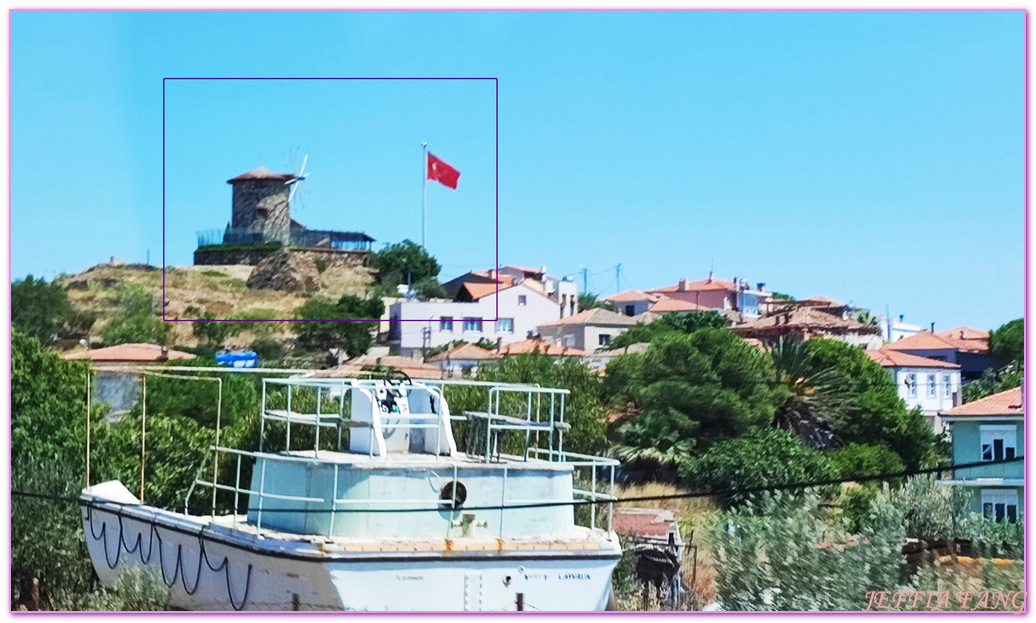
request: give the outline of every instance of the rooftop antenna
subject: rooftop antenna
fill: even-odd
[[[302,165],[299,173],[285,183],[291,186],[291,189],[289,193],[288,199],[289,205],[297,190],[300,183],[306,179],[310,174],[305,172],[305,168],[308,158],[308,154],[305,154]]]

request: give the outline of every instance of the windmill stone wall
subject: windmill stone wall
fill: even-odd
[[[288,200],[290,185],[286,183],[294,178],[290,175],[272,173],[261,168],[228,181],[233,187],[231,228],[261,233],[265,241],[279,241],[286,244],[289,240],[291,219]]]

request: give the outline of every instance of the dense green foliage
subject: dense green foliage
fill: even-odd
[[[842,478],[865,476],[874,476],[904,472],[904,466],[900,457],[886,446],[852,443],[836,450],[829,455],[833,467],[837,475]]]
[[[388,245],[381,250],[370,254],[371,264],[378,273],[378,282],[387,287],[392,288],[398,285],[408,283],[414,285],[430,280],[434,281],[441,271],[441,267],[435,258],[428,254],[424,248],[408,239],[398,243]],[[427,289],[429,284],[421,287]]]
[[[171,324],[161,321],[161,309],[153,309],[156,305],[153,296],[139,286],[129,283],[122,283],[118,290],[118,312],[111,322],[102,329],[102,338],[106,346],[128,343],[153,343],[166,344],[171,328]]]
[[[571,392],[565,399],[565,420],[572,428],[564,434],[564,451],[592,454],[600,452],[604,446],[604,413],[601,403],[601,385],[599,377],[580,362],[567,357],[558,362],[552,357],[538,353],[507,357],[495,363],[480,365],[479,380],[515,383],[538,384],[543,387],[567,389]],[[465,411],[486,411],[488,403],[487,388],[466,386],[446,386],[445,393],[452,414],[461,414]],[[510,415],[519,415],[524,419],[526,396],[514,394],[501,401],[501,412]],[[549,407],[549,397],[535,403],[545,420]],[[463,444],[463,430],[456,441]],[[513,453],[518,448],[512,446],[506,450]],[[524,442],[524,434],[514,436],[515,441],[519,437]]]
[[[12,325],[25,334],[36,338],[45,344],[51,343],[66,323],[73,319],[74,311],[63,288],[55,282],[48,283],[43,279],[34,279],[31,274],[23,279],[14,281],[11,286],[11,301]]]
[[[1023,564],[1019,561],[980,561],[978,567],[927,562],[916,575],[904,574],[902,547],[907,537],[972,539],[974,556],[1021,556],[1023,523],[1000,523],[966,512],[966,493],[962,488],[942,486],[934,475],[911,478],[902,488],[883,487],[865,501],[857,523],[851,526],[826,510],[816,492],[795,495],[785,492],[765,495],[720,515],[708,531],[708,544],[716,563],[717,597],[724,610],[861,610],[868,605],[868,591],[951,591],[950,609],[960,609],[959,591],[1023,590]],[[966,609],[973,609],[977,596]]]
[[[87,364],[83,362],[70,362],[43,350],[38,340],[15,330],[12,335],[11,435],[12,529],[12,599],[15,604],[28,602],[33,579],[39,579],[42,608],[89,608],[90,591],[96,589],[83,538],[82,520],[76,505],[67,501],[27,497],[19,493],[75,497],[84,484],[85,464]],[[134,465],[125,465],[119,454],[119,438],[129,436],[128,428],[134,424],[107,426],[103,408],[96,404],[92,412],[93,427],[92,478],[94,482],[119,477],[134,483]],[[148,439],[172,454],[161,458],[170,464],[166,469],[184,465],[177,447],[159,432]]]
[[[310,349],[319,350],[334,348],[344,349],[350,358],[365,355],[373,340],[372,332],[376,330],[377,322],[358,322],[357,319],[369,319],[380,318],[384,311],[384,304],[380,298],[375,297],[366,299],[351,295],[345,295],[336,302],[320,299],[310,299],[296,310],[295,317],[306,322],[295,322],[292,327],[299,337],[299,341]]]
[[[635,413],[635,419],[623,429],[619,452],[626,457],[650,460],[658,450],[653,440],[660,440],[664,450],[670,451],[674,460],[682,451],[700,455],[715,443],[737,437],[756,427],[768,425],[778,404],[783,402],[786,390],[772,385],[769,360],[763,353],[726,329],[704,328],[690,335],[678,332],[666,333],[652,341],[645,352],[622,355],[608,364],[604,383],[605,395],[614,403],[624,405]]]
[[[784,402],[778,406],[774,414],[773,424],[778,428],[791,431],[798,435],[807,446],[814,448],[829,448],[834,442],[830,421],[842,415],[846,404],[845,397],[831,368],[819,365],[814,360],[814,353],[804,342],[783,335],[772,346],[770,352],[776,383],[788,389]]]
[[[895,590],[904,585],[900,570],[903,560],[900,550],[905,536],[902,524],[903,507],[878,498],[872,506],[869,520],[858,535],[852,537],[817,513],[820,498],[816,493],[792,494],[786,491],[767,495],[721,514],[708,535],[716,564],[717,593],[724,610],[783,610],[861,610],[866,604],[867,591]]]
[[[899,397],[894,381],[887,371],[868,357],[862,349],[832,339],[811,339],[804,344],[812,356],[812,365],[819,369],[829,370],[830,382],[844,401],[842,408],[830,414],[829,423],[837,441],[843,444],[855,443],[885,445],[899,456],[908,471],[934,465],[942,458],[936,436],[926,422],[918,409],[909,410]]]
[[[243,328],[241,323],[224,320],[217,320],[217,316],[213,313],[207,311],[202,314],[202,319],[192,323],[192,331],[195,336],[206,340],[208,344],[217,348],[223,345],[226,340],[231,337],[240,333]]]
[[[1024,319],[1020,318],[1008,322],[989,333],[989,347],[991,355],[1003,366],[1013,363],[1024,364]]]
[[[1021,386],[1024,380],[1024,369],[1018,364],[1012,363],[1001,369],[987,368],[980,377],[964,386],[963,396],[964,402],[971,402],[999,392]]]
[[[661,336],[673,333],[680,334],[691,334],[704,328],[723,329],[729,327],[730,321],[727,317],[716,311],[692,312],[667,313],[652,321],[641,321],[625,330],[610,340],[604,350],[614,350],[638,343],[646,343],[654,341]]]
[[[754,495],[731,490],[827,480],[837,478],[837,474],[826,454],[804,447],[797,436],[787,431],[760,428],[734,439],[726,440],[716,444],[701,456],[683,461],[680,467],[681,483],[691,491],[729,491],[716,496],[725,506],[736,506],[746,503]]]

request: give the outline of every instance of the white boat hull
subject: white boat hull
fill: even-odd
[[[191,610],[292,610],[421,611],[516,610],[519,593],[527,610],[558,611],[605,610],[611,589],[611,575],[621,553],[617,545],[585,550],[483,551],[328,551],[320,543],[264,537],[209,523],[208,518],[193,517],[88,494],[88,489],[80,500],[88,550],[102,584],[111,585],[127,566],[146,566],[169,586],[171,606]]]

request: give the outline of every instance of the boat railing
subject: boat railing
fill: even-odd
[[[213,495],[209,514],[214,520],[217,515],[217,492],[222,491],[233,494],[232,527],[237,528],[242,522],[241,495],[251,496],[243,515],[255,510],[255,530],[262,536],[264,513],[296,512],[300,513],[325,512],[330,514],[326,534],[328,538],[335,536],[336,516],[348,513],[365,512],[385,512],[396,509],[412,512],[442,513],[445,509],[450,511],[450,520],[446,524],[445,538],[450,538],[453,530],[464,525],[460,517],[467,511],[462,506],[444,508],[440,499],[431,507],[428,499],[389,498],[379,497],[338,498],[337,494],[341,464],[313,457],[255,452],[211,445],[209,455],[215,462],[221,454],[235,457],[233,473],[233,485],[220,483],[220,469],[213,469],[213,480],[206,480],[201,475],[208,472],[201,466],[187,493],[184,509],[185,514],[190,514],[192,498],[198,488],[212,489]],[[506,463],[502,464],[502,482],[499,506],[493,509],[498,515],[497,537],[503,538],[508,510],[546,503],[572,504],[574,500],[586,500],[590,509],[588,528],[597,528],[597,505],[608,502],[606,529],[611,532],[614,501],[614,470],[620,463],[609,458],[530,447],[530,454],[546,455],[548,460],[569,464],[576,468],[589,468],[590,489],[581,489],[573,483],[573,499],[552,500],[539,497],[532,499],[509,497],[507,484],[510,470],[517,465]],[[333,466],[332,496],[318,497],[275,493],[267,490],[266,466],[271,462],[286,462],[308,464],[320,462]],[[256,459],[261,459],[257,490],[241,484],[244,461],[252,460],[251,468],[255,469]],[[268,500],[318,505],[318,509],[267,507]],[[597,471],[608,469],[608,493],[597,491]],[[452,491],[456,491],[459,480],[458,466],[453,464]]]

